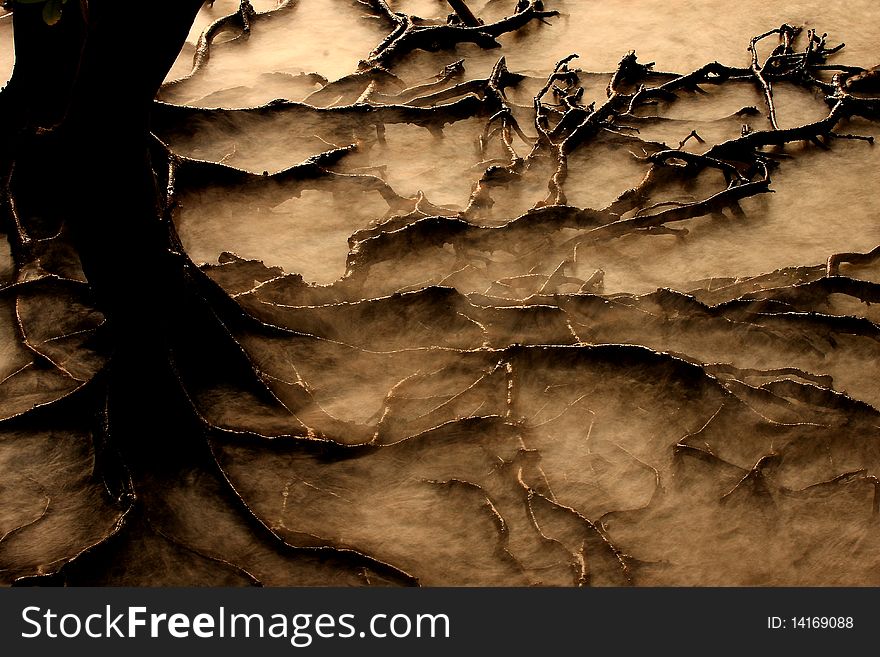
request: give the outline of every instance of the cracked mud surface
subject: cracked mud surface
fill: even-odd
[[[270,585],[878,585],[880,470],[880,235],[877,228],[877,91],[864,73],[878,53],[836,46],[846,35],[765,23],[740,27],[745,38],[696,53],[636,35],[615,56],[583,26],[603,17],[575,2],[469,2],[480,24],[468,26],[441,1],[217,2],[205,8],[153,111],[153,165],[166,194],[167,217],[200,298],[218,314],[221,337],[205,336],[183,317],[172,348],[174,372],[197,414],[208,454],[170,472],[141,473],[135,486],[100,425],[109,356],[100,338],[104,323],[62,224],[30,213],[9,184],[1,196],[8,240],[0,261],[0,577],[4,583]],[[668,73],[662,60],[691,67]]]

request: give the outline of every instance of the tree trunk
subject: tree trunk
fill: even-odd
[[[299,558],[304,552],[289,545],[247,507],[219,471],[206,439],[207,425],[188,396],[177,368],[187,373],[186,381],[213,381],[222,376],[248,381],[260,391],[269,394],[211,304],[219,298],[179,250],[151,157],[150,112],[155,95],[180,50],[203,0],[156,0],[135,6],[136,20],[125,9],[133,4],[117,0],[89,0],[86,18],[70,15],[74,3],[68,2],[61,23],[81,21],[81,41],[63,38],[64,25],[56,32],[31,23],[38,14],[21,15],[15,27],[25,24],[13,93],[0,92],[0,117],[26,117],[22,98],[38,106],[50,97],[41,125],[52,127],[51,131],[27,130],[29,122],[0,122],[0,129],[23,138],[3,140],[4,173],[25,226],[31,218],[52,218],[76,249],[96,305],[108,319],[103,336],[111,353],[109,369],[95,389],[107,392],[97,400],[96,453],[101,476],[123,494],[137,492],[138,504],[127,508],[125,525],[95,547],[66,563],[57,573],[16,580],[24,584],[56,584],[68,582],[64,569],[72,565],[83,582],[99,581],[121,545],[147,532],[151,513],[168,515],[167,501],[162,497],[168,485],[197,470],[216,485],[219,506],[228,505],[263,547]],[[50,52],[76,60],[77,66],[64,69],[66,77],[47,73],[45,52],[35,43],[26,42],[35,34],[45,38]],[[357,554],[309,555],[307,559],[337,559],[355,569],[385,567]],[[17,253],[15,262],[27,261],[28,253]],[[102,451],[123,457],[102,459]]]
[[[16,63],[13,78],[3,95],[4,126],[11,138],[4,139],[3,158],[6,170],[13,166],[12,185],[22,218],[51,217],[63,226],[76,249],[98,306],[108,319],[107,336],[112,355],[109,376],[111,427],[117,438],[124,437],[123,450],[135,450],[137,458],[126,459],[148,468],[163,444],[192,429],[191,412],[176,389],[169,354],[169,327],[183,316],[184,274],[181,261],[173,256],[169,230],[162,217],[162,200],[149,156],[151,103],[181,48],[203,0],[155,0],[137,5],[117,0],[89,0],[85,16],[73,2],[67,4],[59,24],[50,27],[43,23],[39,5],[14,5]],[[31,130],[35,126],[52,129],[47,132]]]

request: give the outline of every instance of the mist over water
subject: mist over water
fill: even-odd
[[[268,584],[376,584],[412,582],[428,585],[877,585],[880,544],[876,530],[880,466],[880,392],[873,366],[880,361],[880,262],[854,255],[832,268],[831,254],[869,252],[880,244],[877,149],[864,139],[805,140],[762,149],[770,191],[659,226],[606,234],[601,231],[669,208],[686,208],[728,188],[725,167],[669,174],[632,207],[603,215],[651,172],[650,154],[671,148],[693,155],[770,125],[761,88],[750,81],[700,84],[601,125],[568,155],[563,194],[552,197],[557,162],[545,153],[529,159],[538,136],[533,100],[558,60],[576,52],[581,107],[604,104],[611,73],[630,49],[660,72],[686,73],[714,60],[747,68],[749,39],[786,22],[829,32],[829,44],[848,44],[830,60],[868,68],[878,63],[879,13],[872,4],[721,2],[544,2],[562,14],[498,37],[498,49],[469,44],[411,52],[366,77],[352,76],[392,27],[354,0],[303,0],[255,19],[249,37],[232,28],[217,38],[204,68],[187,79],[200,31],[239,6],[231,0],[204,7],[154,111],[154,133],[178,155],[174,223],[188,256],[256,322],[230,329],[270,396],[219,367],[212,377],[180,371],[187,393],[214,432],[209,443],[225,478],[262,522],[291,546],[340,548],[375,560],[369,567],[291,559],[253,544],[242,519],[215,502],[226,484],[196,471],[156,493],[164,512],[141,538],[148,559],[106,575],[114,583],[176,583],[154,565],[182,559],[184,576],[199,582],[240,581],[243,576],[207,559],[222,559]],[[33,355],[15,340],[22,301],[2,299],[0,379],[13,381],[20,405],[48,395],[46,382],[23,379]],[[780,82],[773,87],[782,129],[822,120],[830,111],[823,94]],[[509,124],[481,110],[487,78],[503,59],[516,80],[504,89]],[[68,544],[40,550],[38,521],[28,542],[0,544],[0,564],[42,564]],[[22,512],[0,519],[0,534],[40,517],[45,501],[33,487],[0,494]],[[80,491],[66,518],[98,494],[84,481],[84,456],[68,443],[57,445],[72,464],[61,485]],[[451,11],[441,0],[398,0],[391,7],[440,25]],[[35,348],[73,359],[46,321],[31,315]],[[467,4],[486,24],[508,15],[516,2],[475,0]],[[876,122],[854,117],[836,131],[880,138]],[[544,97],[554,126],[565,110],[562,91]],[[94,320],[75,298],[61,297],[87,327]],[[103,506],[79,538],[112,521]],[[34,479],[45,488],[50,468],[46,456]],[[0,31],[0,72],[9,45]],[[260,0],[257,12],[274,9],[274,1]]]

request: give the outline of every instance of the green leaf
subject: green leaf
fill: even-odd
[[[62,5],[64,4],[64,0],[49,0],[44,6],[42,14],[44,21],[49,25],[54,25],[61,19]]]
[[[61,17],[63,5],[67,4],[67,0],[16,0],[16,4],[21,4],[25,5],[45,3],[42,12],[43,20],[49,25],[54,25],[58,23]]]

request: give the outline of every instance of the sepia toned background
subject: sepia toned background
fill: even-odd
[[[239,2],[219,0],[203,9],[156,102],[152,129],[174,172],[173,224],[184,252],[254,323],[230,328],[242,360],[259,375],[259,389],[221,363],[206,371],[198,334],[183,338],[179,380],[205,424],[211,460],[140,477],[137,507],[98,474],[91,431],[77,408],[62,410],[40,425],[6,424],[0,443],[0,581],[56,572],[69,584],[545,586],[877,585],[880,436],[880,313],[880,259],[870,253],[880,244],[876,107],[870,74],[847,88],[860,111],[827,127],[829,86],[840,63],[864,71],[880,63],[876,42],[880,13],[869,2],[593,2],[546,0],[542,16],[497,36],[497,43],[435,43],[390,55],[378,47],[396,28],[390,9],[425,29],[445,25],[451,7],[439,1],[255,0],[245,33]],[[108,357],[87,338],[103,321],[85,294],[57,280],[83,279],[75,261],[48,257],[27,291],[0,297],[0,410],[5,420],[72,394],[100,372]],[[755,46],[763,63],[787,32],[794,25],[791,60],[827,32],[828,61],[814,62],[820,86],[794,76],[771,83],[777,124],[772,126],[761,81],[749,76],[751,38],[776,29]],[[669,83],[671,90],[597,124],[566,153],[564,168],[539,134],[536,107],[552,132],[569,110],[587,116],[611,97]],[[741,153],[720,146],[746,134],[804,128],[806,135]],[[485,26],[514,15],[515,0],[468,1]],[[679,77],[715,61],[747,72],[738,77],[679,84]],[[0,80],[12,70],[11,19],[0,17]],[[22,275],[5,243],[0,249],[0,285],[9,286]],[[503,100],[488,101],[501,79]]]

